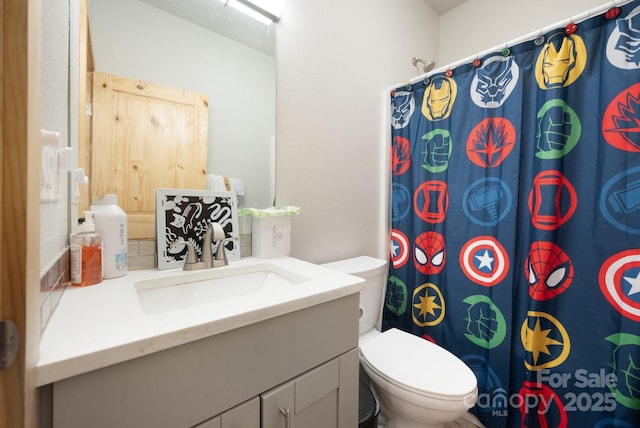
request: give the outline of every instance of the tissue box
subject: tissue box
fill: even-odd
[[[290,252],[291,222],[291,216],[286,215],[280,216],[272,216],[260,217],[252,216],[252,256],[260,258],[266,258],[284,256],[288,256]]]

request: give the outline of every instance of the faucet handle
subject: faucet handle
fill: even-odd
[[[220,224],[216,222],[210,222],[207,226],[207,230],[205,236],[203,240],[201,260],[206,263],[211,263],[213,259],[212,253],[211,246],[214,242],[219,241],[225,239],[225,234],[224,230]]]
[[[170,247],[174,247],[180,245],[186,245],[187,247],[187,256],[185,262],[185,264],[190,264],[195,263],[198,261],[196,255],[195,250],[192,243],[187,241],[181,240],[179,241],[174,241],[170,243]]]
[[[216,222],[209,223],[213,233],[212,236],[212,242],[220,241],[225,239],[226,235],[225,232],[223,228],[220,224]]]
[[[228,261],[227,256],[225,250],[224,244],[229,241],[235,240],[238,238],[232,237],[226,238],[220,240],[216,251],[214,263],[214,267],[224,266],[228,265]]]

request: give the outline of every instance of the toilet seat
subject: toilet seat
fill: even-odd
[[[401,389],[426,397],[444,400],[461,400],[476,391],[477,381],[474,374],[468,366],[454,355],[445,349],[424,339],[397,329],[392,328],[360,344],[360,351],[362,362],[372,371],[389,383]]]

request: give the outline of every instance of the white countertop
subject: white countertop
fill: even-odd
[[[135,283],[139,281],[159,279],[177,275],[198,275],[204,271],[185,272],[179,269],[161,271],[156,269],[132,271],[120,278],[105,280],[100,284],[84,287],[68,286],[41,337],[39,360],[36,369],[36,385],[40,386],[94,370],[234,329],[359,292],[364,287],[362,279],[289,257],[262,259],[248,257],[213,270],[233,269],[237,267],[268,263],[311,279],[291,287],[286,293],[271,293],[247,298],[215,302],[158,314],[144,314],[138,299]]]

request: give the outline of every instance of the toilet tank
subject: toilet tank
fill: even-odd
[[[370,330],[375,327],[381,313],[386,281],[387,261],[367,256],[361,256],[353,258],[346,259],[324,264],[322,266],[365,279],[365,287],[360,293],[360,311],[359,330],[360,334]]]

